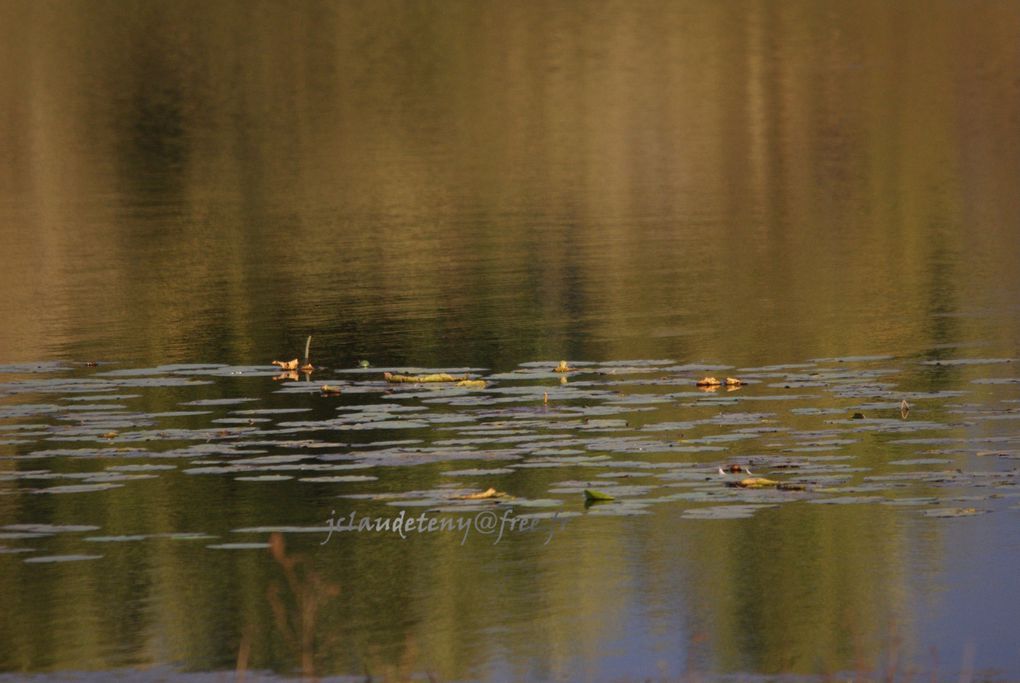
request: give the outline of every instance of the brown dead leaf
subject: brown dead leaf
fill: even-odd
[[[275,365],[283,370],[290,371],[297,370],[299,362],[297,358],[290,361],[278,361],[276,360],[272,361],[272,365]]]

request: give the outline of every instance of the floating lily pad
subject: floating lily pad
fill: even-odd
[[[56,563],[73,562],[89,560],[101,559],[103,555],[69,554],[64,555],[36,556],[24,559],[23,562],[28,563]]]
[[[474,468],[448,471],[441,473],[445,476],[477,476],[481,477],[493,475],[514,473],[514,469],[504,468]]]
[[[761,505],[757,504],[750,505],[742,504],[733,504],[696,508],[691,508],[684,511],[682,517],[686,519],[743,519],[752,517],[755,513],[762,509],[775,506],[766,504]]]
[[[261,482],[275,482],[291,480],[293,477],[289,475],[254,475],[252,476],[242,476],[234,477],[234,481]]]
[[[294,526],[280,525],[278,526],[268,526],[248,527],[232,529],[232,533],[327,533],[332,530],[332,526]]]
[[[368,475],[340,475],[336,476],[327,476],[300,478],[299,481],[317,483],[339,483],[358,482],[375,481],[379,477]]]
[[[965,508],[955,507],[933,509],[925,510],[922,514],[927,517],[944,518],[967,517],[985,514],[989,511],[970,507]]]
[[[174,541],[212,540],[218,536],[200,532],[178,532],[176,533],[169,533],[156,535],[157,538],[163,538]]]

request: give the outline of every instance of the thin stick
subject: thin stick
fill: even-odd
[[[304,358],[304,365],[309,365],[309,359],[310,345],[312,337],[310,334],[307,339],[306,344]]]

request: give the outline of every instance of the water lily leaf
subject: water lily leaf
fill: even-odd
[[[743,519],[752,517],[759,510],[776,506],[772,504],[734,504],[732,505],[724,505],[695,508],[691,508],[684,511],[682,517],[686,519]]]
[[[43,494],[65,494],[91,492],[96,492],[116,488],[123,486],[122,484],[112,483],[97,483],[93,484],[67,485],[50,487],[43,489],[37,489],[34,493]]]
[[[955,507],[944,508],[925,510],[922,514],[927,517],[942,518],[949,518],[975,516],[985,514],[989,511],[970,507],[963,508]]]
[[[22,562],[29,563],[56,563],[71,562],[98,559],[102,559],[102,555],[67,554],[64,555],[34,556],[36,557],[27,558]]]
[[[327,476],[302,478],[298,481],[317,483],[338,483],[357,482],[376,481],[378,477],[370,475],[340,475],[336,476]]]
[[[64,525],[42,524],[30,524],[19,524],[7,525],[1,528],[8,530],[37,533],[42,534],[65,533],[75,533],[98,530],[101,527],[90,525]]]

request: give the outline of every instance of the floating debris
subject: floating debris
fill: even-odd
[[[487,386],[487,382],[484,380],[472,380],[466,379],[458,382],[457,385],[458,387],[471,389],[485,389]]]
[[[271,364],[278,367],[282,370],[287,371],[294,371],[298,369],[299,360],[296,358],[290,361],[282,361],[274,360]]]
[[[778,487],[780,482],[761,477],[749,477],[736,481],[727,482],[727,486],[740,488],[757,489],[761,488]]]
[[[563,373],[573,372],[577,369],[569,366],[566,360],[561,360],[558,364],[554,369],[554,372]]]
[[[723,468],[719,468],[719,473],[724,475],[728,473],[734,474],[738,474],[745,473],[751,475],[751,471],[745,466],[737,464],[731,464]]]
[[[342,393],[340,387],[326,384],[325,384],[320,387],[320,394],[323,396],[337,396]]]
[[[617,499],[613,496],[601,491],[586,488],[583,492],[586,502],[613,501]]]
[[[384,372],[384,378],[387,382],[394,383],[453,383],[467,381],[470,379],[467,375],[461,375],[457,376],[446,373],[440,373],[417,375],[409,375]]]

